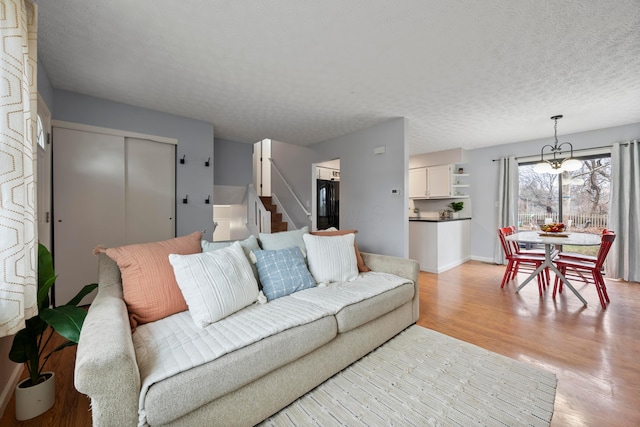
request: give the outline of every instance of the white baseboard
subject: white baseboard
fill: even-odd
[[[482,257],[476,256],[472,256],[471,258],[472,260],[477,261],[488,263],[495,264],[495,262],[493,258]]]
[[[18,384],[21,373],[24,368],[24,364],[16,364],[15,368],[9,377],[9,379],[2,390],[0,390],[0,418],[2,417],[11,398],[17,384]]]

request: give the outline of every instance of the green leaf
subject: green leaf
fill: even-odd
[[[16,334],[13,340],[13,343],[9,353],[10,360],[17,363],[25,363],[31,360],[33,352],[37,354],[38,350],[37,345],[37,337],[29,333],[26,328]]]
[[[40,313],[40,317],[58,333],[65,338],[75,343],[77,343],[79,339],[80,333],[87,311],[83,309],[74,306],[64,305],[52,309],[46,308]]]
[[[57,277],[54,272],[53,261],[51,254],[45,246],[40,243],[38,245],[38,286],[37,301],[39,309],[49,304],[44,304],[47,299],[49,290],[54,283]]]
[[[98,283],[92,283],[94,284],[85,285],[79,293],[71,300],[66,304],[64,305],[71,306],[77,306],[78,303],[87,295],[92,292],[98,287]]]
[[[65,342],[56,347],[55,349],[50,352],[53,353],[54,353],[63,349],[67,347],[71,347],[72,346],[77,345],[77,343],[70,341],[65,341]]]

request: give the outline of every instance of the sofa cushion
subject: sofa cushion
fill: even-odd
[[[333,228],[330,229],[310,232],[310,234],[314,235],[327,236],[333,236],[349,234],[353,234],[357,233],[357,230],[340,230]],[[365,263],[358,248],[357,244],[354,240],[354,245],[355,251],[358,270],[360,272],[367,272],[372,271]]]
[[[307,234],[303,236],[304,242],[307,248],[307,257],[309,269],[315,280],[319,283],[342,282],[354,280],[358,277],[358,270],[354,248],[355,234],[349,234],[338,236],[319,236]]]
[[[202,232],[196,232],[189,235],[154,243],[138,244],[106,249],[98,252],[104,252],[119,265],[121,273],[124,299],[127,305],[131,325],[134,330],[139,325],[158,320],[179,312],[187,310],[187,305],[176,282],[172,267],[169,262],[168,254],[192,254],[201,252],[200,241],[202,236]]]
[[[258,250],[252,251],[256,258],[256,263],[264,293],[268,301],[285,296],[301,290],[316,286],[316,282],[307,268],[302,252],[296,245],[292,247],[279,250]]]
[[[190,313],[197,327],[203,328],[239,310],[256,301],[258,297],[258,286],[248,261],[239,242],[234,242],[231,246],[213,251],[189,255],[181,255],[173,254],[169,255],[169,261],[173,267],[176,279],[189,308]]]
[[[306,249],[303,236],[309,232],[308,227],[305,226],[301,229],[283,232],[272,233],[268,234],[263,233],[259,233],[260,245],[262,249],[271,250],[285,249],[292,246],[296,246],[300,247],[306,256]]]
[[[152,386],[147,392],[145,405],[149,424],[154,425],[170,422],[198,408],[207,403],[227,394],[268,374],[276,369],[300,358],[332,340],[337,334],[336,320],[332,315],[312,322],[286,330],[228,354],[208,363],[174,375]],[[252,402],[248,402],[246,410],[250,410]]]
[[[196,327],[188,312],[181,312],[157,321],[140,326],[132,337],[140,374],[141,387],[139,412],[142,420],[146,417],[145,396],[150,387],[184,371],[205,364],[225,355],[292,328],[313,322],[324,317],[332,317],[330,310],[308,302],[294,299],[288,295],[265,304],[253,304],[202,329]]]
[[[413,281],[391,274],[379,272],[362,273],[357,279],[351,282],[333,283],[325,287],[318,287],[301,291],[290,296],[292,298],[303,300],[328,310],[336,316],[339,333],[346,332],[385,314],[409,301],[413,298],[415,291]]]

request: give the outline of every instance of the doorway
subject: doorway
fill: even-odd
[[[315,178],[314,193],[313,198],[314,202],[313,211],[313,228],[317,230],[322,230],[333,227],[339,229],[340,225],[340,159],[335,159],[330,161],[319,163],[314,165]]]

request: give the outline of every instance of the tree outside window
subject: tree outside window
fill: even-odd
[[[611,164],[610,157],[598,156],[594,157],[581,158],[583,163],[581,169],[571,172],[564,172],[560,174],[538,174],[533,171],[533,164],[523,164],[519,166],[518,228],[525,230],[537,230],[545,221],[560,222],[564,223],[568,231],[601,234],[603,229],[607,228],[611,174]],[[579,251],[597,251],[597,247],[565,247],[564,250]]]

